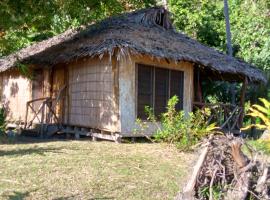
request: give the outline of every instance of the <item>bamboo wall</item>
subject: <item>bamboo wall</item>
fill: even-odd
[[[21,75],[20,75],[19,71],[18,71],[14,69],[14,70],[7,71],[0,74],[1,96],[1,103],[6,107],[7,111],[7,120],[12,121],[23,121],[25,116],[26,110],[26,102],[30,100],[32,95],[31,90],[31,81],[25,77]]]
[[[115,132],[119,131],[119,125],[117,105],[116,105],[114,89],[114,74],[112,67],[112,62],[106,57],[102,59],[97,58],[93,59],[85,59],[77,62],[71,63],[69,67],[68,86],[68,107],[66,123],[75,125],[88,127],[97,128],[104,130]]]

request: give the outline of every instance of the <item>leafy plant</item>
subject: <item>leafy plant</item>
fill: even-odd
[[[222,191],[222,187],[218,185],[217,186],[213,186],[212,190],[213,192],[213,198],[214,200],[218,200],[224,198]],[[209,199],[210,195],[210,187],[208,186],[204,186],[206,187],[202,188],[199,190],[200,196],[202,196],[206,199]]]
[[[6,114],[4,108],[0,108],[0,144],[5,143],[8,139],[6,133],[5,135],[6,127]]]
[[[256,124],[252,124],[247,126],[244,128],[242,128],[242,130],[246,130],[252,128],[250,127],[255,127],[262,130],[270,130],[270,102],[267,100],[263,98],[259,98],[259,99],[263,104],[263,106],[258,104],[256,104],[252,105],[249,109],[249,113],[246,115],[250,116],[255,117],[257,122]],[[259,123],[262,122],[264,123]]]
[[[267,155],[270,155],[270,142],[268,141],[257,139],[259,140],[250,140],[246,142],[258,151],[262,152]]]
[[[19,62],[17,62],[16,65],[21,74],[30,79],[33,79],[33,77],[30,71],[28,66]]]
[[[0,134],[3,134],[5,132],[6,128],[6,116],[5,109],[4,108],[0,108]]]
[[[166,112],[161,115],[161,120],[159,123],[153,113],[153,109],[146,107],[145,110],[148,116],[148,120],[153,123],[156,124],[157,130],[154,134],[154,140],[158,142],[165,142],[171,144],[175,144],[179,149],[184,150],[190,150],[190,148],[204,137],[208,135],[216,129],[215,124],[207,124],[207,118],[210,114],[210,110],[207,109],[203,110],[199,110],[194,113],[190,113],[186,115],[184,111],[176,111],[175,107],[179,100],[177,96],[173,96],[167,103],[167,108]],[[146,130],[148,126],[148,123],[138,119],[137,122],[141,128],[141,132],[142,131]]]

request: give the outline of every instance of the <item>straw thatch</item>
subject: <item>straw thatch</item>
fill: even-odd
[[[130,54],[143,55],[148,55],[154,58],[161,59],[163,58],[177,62],[182,60],[196,63],[220,74],[231,74],[241,78],[248,77],[251,81],[260,82],[267,82],[261,71],[247,63],[238,59],[230,57],[209,47],[205,46],[181,33],[176,32],[172,25],[169,14],[164,8],[156,7],[141,10],[106,19],[99,23],[75,30],[70,30],[64,33],[21,50],[16,53],[0,59],[0,71],[4,71],[14,66],[17,62],[37,64],[44,66],[51,66],[58,63],[66,63],[84,57],[103,56],[106,52],[110,55],[116,55],[119,60],[122,55],[126,56]]]

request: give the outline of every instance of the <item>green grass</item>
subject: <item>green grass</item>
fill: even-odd
[[[116,144],[112,142],[68,141],[47,141],[43,142],[33,141],[29,143],[13,144],[0,144],[0,199],[105,199],[172,199],[176,194],[184,183],[184,178],[190,167],[194,161],[194,155],[190,154],[179,153],[176,149],[163,144],[136,143],[134,144]]]
[[[261,140],[257,139],[259,140],[251,140],[247,141],[248,144],[252,146],[252,147],[258,151],[259,151],[267,155],[270,155],[270,141],[265,141]]]

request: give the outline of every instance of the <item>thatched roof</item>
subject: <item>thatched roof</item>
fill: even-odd
[[[219,74],[230,74],[241,78],[248,77],[250,81],[261,82],[267,81],[261,71],[249,64],[236,58],[232,58],[212,48],[206,46],[193,39],[190,38],[183,34],[175,31],[169,18],[169,14],[164,8],[156,7],[154,8],[144,9],[137,11],[106,19],[99,23],[75,30],[71,30],[47,40],[37,43],[21,50],[16,53],[0,59],[0,72],[15,66],[18,61],[24,63],[38,64],[44,66],[51,66],[58,63],[66,63],[80,58],[89,56],[91,57],[98,56],[102,57],[104,54],[115,55],[119,58],[123,55],[131,54],[142,55],[148,55],[154,58],[161,59],[163,58],[177,62],[180,61],[188,61],[196,63]]]

